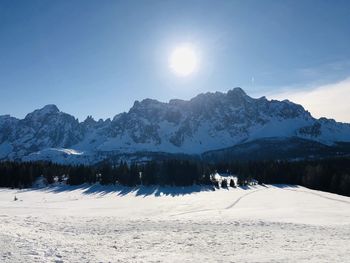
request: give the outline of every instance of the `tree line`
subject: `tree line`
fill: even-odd
[[[295,184],[319,190],[350,196],[350,158],[335,158],[333,159],[293,161],[236,161],[221,163],[210,163],[192,160],[174,160],[152,161],[140,164],[129,164],[123,161],[116,165],[107,162],[92,166],[76,165],[63,165],[46,162],[0,162],[0,187],[21,188],[31,187],[40,178],[44,178],[45,184],[51,184],[57,182],[64,182],[70,185],[79,185],[85,183],[91,184],[98,183],[105,185],[112,184],[118,184],[132,187],[139,185],[167,185],[171,186],[210,185],[218,187],[218,183],[212,177],[215,172],[236,174],[238,178],[238,184],[242,186],[253,179],[257,180],[261,184]],[[223,186],[231,185],[231,182],[226,182]]]

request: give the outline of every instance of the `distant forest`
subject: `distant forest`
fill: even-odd
[[[114,184],[129,186],[147,185],[189,186],[195,184],[219,187],[219,185],[212,176],[215,172],[234,174],[238,176],[238,183],[241,187],[253,179],[257,180],[259,184],[295,184],[314,189],[350,196],[350,158],[327,159],[307,161],[251,161],[247,162],[237,161],[212,164],[198,161],[182,160],[173,160],[153,161],[142,164],[133,164],[129,165],[125,162],[115,165],[104,163],[94,166],[74,165],[61,165],[48,162],[0,162],[0,187],[21,188],[30,188],[41,176],[47,185],[59,182],[64,182],[70,185],[90,184],[99,183],[103,185]],[[235,186],[226,181],[223,187],[227,185]]]

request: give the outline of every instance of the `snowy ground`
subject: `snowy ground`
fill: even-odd
[[[198,188],[140,188],[134,189],[115,187],[86,186],[78,188],[60,187],[32,190],[19,190],[0,189],[0,262],[239,262],[350,262],[350,198],[293,186],[258,186],[247,189],[237,189],[210,191],[202,191]],[[14,201],[15,194],[18,200]]]

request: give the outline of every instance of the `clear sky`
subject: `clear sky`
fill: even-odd
[[[299,0],[286,1],[280,0],[234,1],[144,0],[106,1],[22,0],[0,0],[0,114],[10,114],[17,117],[24,117],[26,113],[48,104],[55,104],[63,111],[70,113],[82,120],[88,115],[92,115],[95,119],[112,117],[116,114],[129,109],[134,101],[149,97],[163,101],[173,98],[188,99],[201,92],[214,91],[225,91],[238,85],[255,97],[265,95],[276,97],[286,94],[292,98],[297,98],[293,93],[303,92],[345,83],[342,87],[350,100],[350,82],[345,80],[350,77],[350,0],[321,1]],[[194,46],[199,57],[197,73],[185,77],[178,77],[169,67],[169,57],[172,50],[183,43],[189,43]],[[346,110],[350,113],[350,109],[345,107],[341,120],[346,121]],[[328,117],[339,117],[331,112]]]

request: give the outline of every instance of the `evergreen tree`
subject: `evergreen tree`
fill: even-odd
[[[228,188],[228,184],[226,179],[223,179],[221,182],[221,187],[224,188]]]
[[[234,187],[236,187],[235,183],[233,179],[230,179],[230,187],[236,188]]]

